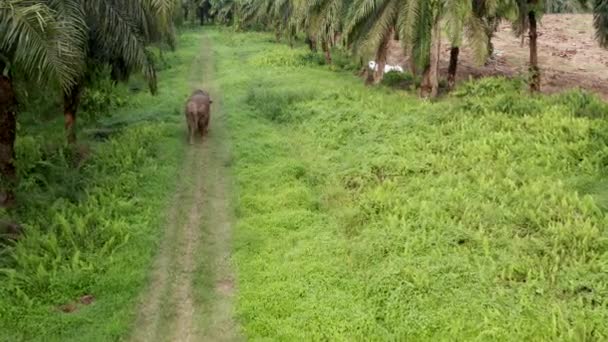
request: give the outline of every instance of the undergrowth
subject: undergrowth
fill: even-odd
[[[270,35],[213,30],[217,83],[223,91],[223,111],[229,115],[236,182],[236,232],[233,256],[238,278],[237,315],[247,339],[300,340],[608,340],[608,238],[606,212],[608,205],[608,131],[606,103],[578,89],[558,96],[527,96],[519,80],[489,79],[459,85],[458,91],[436,103],[423,102],[408,92],[381,87],[366,87],[351,72],[357,68],[345,61],[331,67],[300,45],[294,50],[272,43]],[[183,33],[178,52],[164,55],[158,98],[140,92],[141,80],[120,88],[134,93],[108,93],[91,95],[89,122],[81,123],[80,148],[65,148],[60,118],[34,110],[21,118],[17,146],[20,177],[19,207],[9,214],[26,228],[22,239],[1,249],[0,258],[0,340],[102,341],[123,339],[133,320],[133,310],[159,238],[159,223],[183,149],[182,109],[190,62],[199,52],[200,33]],[[66,315],[57,308],[88,294],[95,296],[95,303]],[[416,82],[405,75],[388,76],[386,85]],[[126,99],[107,108],[97,107],[109,97]]]
[[[18,207],[11,211],[2,213],[3,219],[18,222],[25,234],[16,242],[0,247],[0,341],[34,340],[49,341],[97,341],[118,340],[129,331],[139,293],[145,281],[151,258],[159,241],[164,209],[175,182],[174,175],[183,156],[184,140],[181,114],[183,102],[189,91],[187,80],[190,63],[199,51],[199,34],[183,33],[180,39],[180,46],[176,53],[165,53],[159,77],[159,96],[148,95],[138,76],[127,84],[112,85],[107,73],[97,75],[83,95],[82,110],[78,123],[79,140],[76,146],[65,146],[60,113],[52,99],[50,105],[40,100],[40,94],[32,95],[21,116],[16,146],[19,177]],[[96,299],[91,306],[76,306],[76,311],[67,314],[60,310],[63,305],[75,303],[86,294]]]
[[[594,96],[577,90],[557,96],[527,96],[520,80],[488,79],[459,85],[458,91],[437,103],[422,102],[410,93],[362,86],[363,81],[351,75],[334,73],[318,63],[300,64],[301,54],[281,55],[280,61],[255,67],[260,60],[286,48],[273,44],[261,34],[236,34],[215,31],[219,81],[224,91],[224,109],[230,116],[235,154],[234,166],[238,187],[237,222],[235,254],[239,283],[237,312],[249,339],[300,340],[603,340],[608,338],[608,233],[606,226],[608,140],[607,105]],[[245,42],[237,47],[220,43],[226,40]]]

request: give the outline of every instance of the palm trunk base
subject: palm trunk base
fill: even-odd
[[[457,71],[459,54],[460,50],[459,47],[452,47],[450,53],[450,61],[448,71],[448,88],[449,90],[453,90],[455,86],[456,80],[456,75]]]
[[[71,112],[66,112],[64,113],[65,131],[66,135],[68,144],[74,144],[76,141],[76,129],[75,125],[76,121],[75,113]]]
[[[536,14],[533,10],[528,13],[529,25],[530,53],[530,79],[529,84],[531,92],[540,92],[541,88],[541,76],[540,69],[538,65],[538,52],[537,37],[538,39],[537,28]]]
[[[377,70],[373,73],[374,79],[374,83],[378,84],[382,82],[384,75],[384,70],[387,63],[388,53],[388,47],[390,40],[394,34],[394,30],[392,27],[385,35],[378,48],[376,52],[376,56]]]
[[[78,86],[73,88],[70,92],[64,94],[64,115],[65,131],[68,144],[74,144],[76,141],[76,115],[80,100],[80,92],[81,90]]]
[[[427,73],[423,74],[423,79],[420,86],[419,92],[419,96],[422,98],[427,98],[431,97],[432,92],[432,88],[433,88],[431,84],[430,79]]]
[[[15,202],[15,197],[14,193],[17,183],[17,178],[16,169],[14,163],[15,154],[14,145],[16,137],[16,111],[17,101],[12,82],[10,77],[0,76],[0,178],[0,207],[12,207]]]
[[[311,52],[315,53],[317,52],[317,48],[315,40],[310,38],[311,37],[307,37],[306,39],[306,43],[307,43],[309,48]]]
[[[374,78],[374,71],[366,67],[365,76],[365,85],[370,85],[374,84],[375,79]]]
[[[327,42],[323,42],[322,46],[324,54],[326,64],[331,65],[332,63],[332,58],[330,49]]]
[[[379,84],[382,82],[384,75],[384,69],[386,64],[385,63],[381,63],[376,67],[379,69],[372,73],[373,77],[373,83],[375,84]]]
[[[430,96],[434,98],[438,96],[439,92],[439,67],[441,48],[441,31],[440,27],[439,22],[436,22],[433,27],[432,35],[431,48],[430,63],[429,78],[429,82],[431,87],[431,91]]]
[[[529,83],[530,91],[534,93],[542,91],[541,90],[541,79],[540,68],[537,66],[532,66],[529,68],[529,72],[530,78]]]

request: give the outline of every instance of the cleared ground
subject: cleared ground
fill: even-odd
[[[543,16],[539,31],[539,61],[542,72],[542,81],[543,91],[547,93],[553,93],[572,88],[579,87],[596,93],[608,100],[608,50],[600,48],[594,37],[593,16],[588,14],[551,14]],[[475,63],[470,49],[464,44],[457,77],[460,81],[485,76],[513,76],[527,73],[529,54],[527,37],[522,43],[522,39],[514,36],[510,23],[502,23],[493,41],[496,51],[496,56],[486,66],[480,66]],[[403,57],[398,43],[393,41],[390,62],[397,64],[407,65],[407,59]],[[449,47],[444,39],[444,46],[441,65],[443,76],[447,73],[449,57]]]

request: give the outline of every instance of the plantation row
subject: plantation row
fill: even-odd
[[[332,61],[332,46],[352,53],[351,58],[373,56],[376,63],[375,71],[364,67],[368,83],[380,83],[384,74],[389,40],[397,37],[410,58],[409,72],[414,76],[420,75],[419,89],[422,97],[439,95],[440,77],[438,68],[442,37],[447,36],[451,49],[447,83],[449,89],[454,88],[460,48],[464,42],[472,46],[478,61],[482,63],[492,56],[492,37],[502,19],[512,22],[518,36],[528,33],[530,53],[530,90],[539,92],[541,73],[538,64],[537,25],[544,11],[584,10],[593,11],[598,43],[608,47],[608,0],[458,0],[454,1],[398,0],[325,0],[319,1],[297,0],[139,0],[130,5],[121,2],[95,1],[58,1],[1,0],[0,5],[0,68],[3,72],[0,81],[2,92],[0,99],[0,145],[1,205],[10,207],[14,202],[14,191],[17,181],[14,146],[20,98],[26,97],[27,85],[21,93],[18,85],[41,81],[57,87],[56,96],[62,99],[67,141],[72,144],[76,139],[75,125],[77,113],[87,89],[100,70],[110,74],[113,82],[126,81],[133,72],[144,74],[153,95],[157,87],[156,73],[157,57],[165,49],[175,47],[175,27],[196,14],[202,23],[212,20],[233,25],[238,29],[259,29],[274,30],[277,39],[287,37],[292,45],[297,35],[303,35],[314,52],[320,46],[329,65]]]
[[[62,103],[48,103],[53,89],[30,86],[28,100],[19,118],[19,132],[16,144],[16,164],[20,181],[17,190],[19,204],[10,210],[0,210],[1,220],[14,220],[21,226],[24,234],[15,242],[7,241],[7,236],[0,231],[0,341],[107,341],[127,337],[133,323],[137,297],[146,282],[151,261],[162,238],[166,211],[176,187],[176,176],[185,157],[185,137],[183,105],[190,90],[187,79],[191,72],[191,62],[197,58],[200,51],[200,34],[185,32],[176,37],[180,48],[173,52],[168,52],[157,66],[159,81],[158,95],[154,96],[145,91],[145,79],[137,77],[125,84],[113,85],[109,74],[98,73],[83,98],[79,139],[76,146],[66,145],[63,118],[55,116]],[[93,305],[86,306],[80,303],[82,296],[93,296]]]
[[[532,92],[539,92],[541,85],[541,71],[538,64],[538,35],[537,28],[544,12],[557,12],[569,9],[573,11],[593,11],[595,20],[594,24],[598,41],[601,46],[608,47],[608,1],[604,0],[458,0],[452,1],[402,0],[322,0],[318,1],[300,0],[205,0],[201,1],[186,1],[185,7],[189,3],[200,3],[200,14],[208,12],[217,15],[226,22],[232,22],[239,29],[257,29],[274,30],[277,40],[285,36],[292,44],[295,37],[303,34],[313,52],[320,46],[329,65],[332,61],[331,48],[335,46],[353,52],[355,56],[374,57],[377,67],[372,70],[366,70],[368,83],[379,83],[384,75],[390,39],[399,39],[406,55],[410,56],[409,73],[421,76],[420,95],[424,97],[436,97],[439,93],[439,62],[443,36],[447,37],[451,49],[447,83],[449,90],[454,87],[461,45],[466,44],[471,46],[478,63],[482,64],[492,57],[493,51],[492,40],[500,22],[504,20],[512,23],[516,36],[528,35],[530,52],[529,67],[529,85]]]

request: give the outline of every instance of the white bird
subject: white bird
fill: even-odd
[[[387,65],[385,68],[385,73],[392,71],[393,71],[401,73],[403,72],[403,68],[400,66],[395,66]]]
[[[384,73],[387,73],[393,71],[401,73],[403,73],[403,68],[400,66],[394,66],[386,64],[384,68]],[[374,71],[377,71],[378,69],[378,64],[374,61],[370,61],[368,64],[369,68]]]

